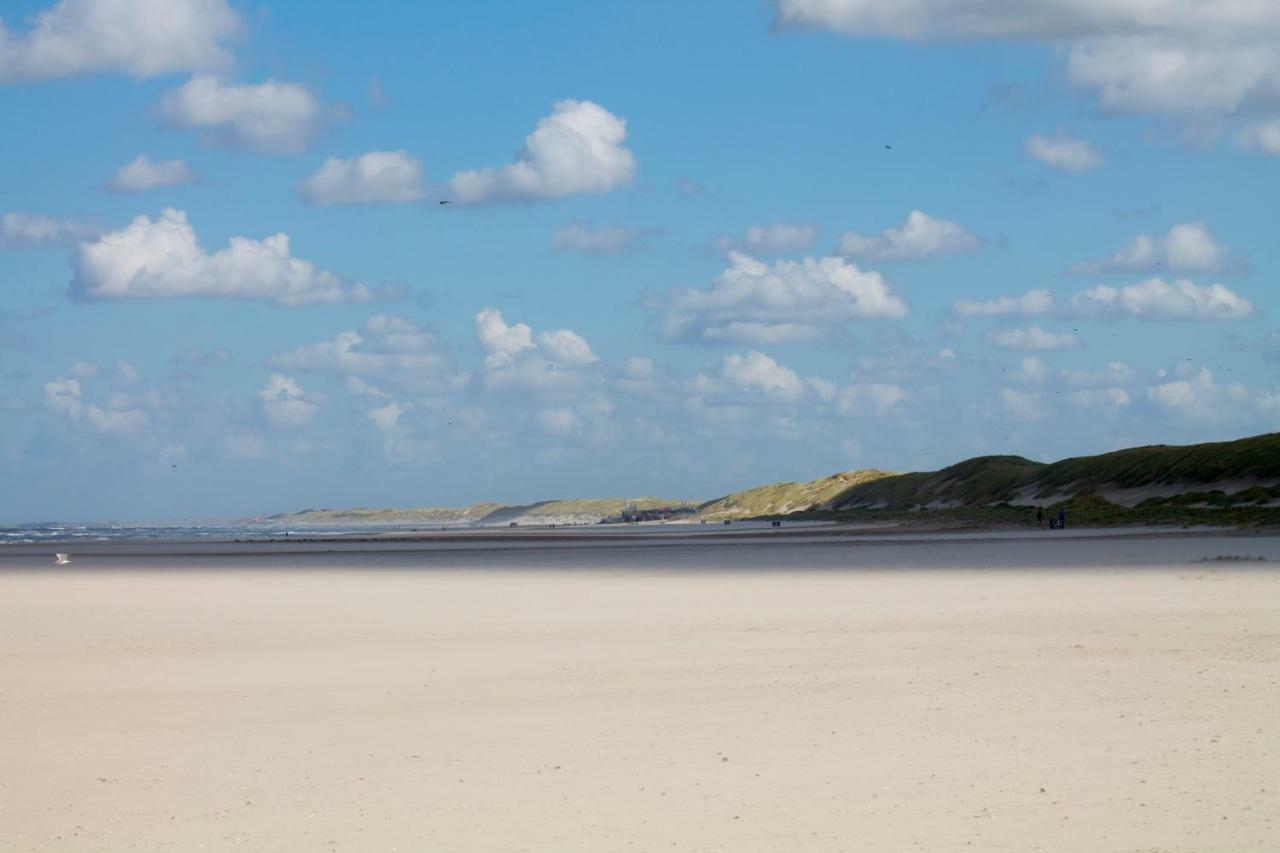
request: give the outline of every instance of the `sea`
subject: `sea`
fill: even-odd
[[[92,541],[101,542],[125,540],[216,540],[267,541],[297,536],[320,537],[368,536],[372,534],[440,530],[451,525],[425,525],[387,524],[279,526],[268,523],[203,523],[199,524],[163,523],[82,524],[51,522],[33,524],[0,526],[0,548],[7,544],[31,544],[49,541]]]

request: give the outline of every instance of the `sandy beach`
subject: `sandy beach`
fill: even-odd
[[[847,540],[607,546],[566,537],[543,546],[251,553],[105,548],[57,571],[36,550],[0,552],[0,851],[850,851],[1271,851],[1280,832],[1280,542],[1278,537],[943,538],[866,545]],[[1199,562],[1223,554],[1267,556],[1263,563]]]

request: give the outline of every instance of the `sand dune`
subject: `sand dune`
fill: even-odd
[[[1168,567],[1009,571],[935,569],[803,572],[485,571],[221,570],[197,562],[186,571],[0,572],[0,850],[696,851],[1272,851],[1280,831],[1280,574],[1182,560]],[[968,565],[1004,560],[989,544]],[[1276,551],[1277,540],[1248,540],[1248,551]]]

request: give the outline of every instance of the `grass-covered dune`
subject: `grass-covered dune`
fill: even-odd
[[[459,508],[436,507],[397,509],[392,508],[380,509],[359,508],[353,509],[309,509],[298,512],[270,516],[265,520],[274,524],[295,525],[336,524],[406,525],[417,524],[463,524],[486,525],[517,523],[541,524],[554,523],[589,523],[620,514],[627,505],[640,510],[681,506],[688,502],[678,500],[652,497],[630,499],[620,498],[552,500],[525,505],[510,506],[497,503],[481,503]]]
[[[699,508],[699,517],[711,519],[736,518],[786,514],[819,506],[858,485],[891,476],[890,472],[869,469],[843,472],[807,482],[780,482],[736,492],[702,504]]]
[[[273,523],[288,524],[389,524],[412,523],[473,523],[502,508],[500,503],[479,503],[459,508],[435,507],[394,509],[386,508],[317,509],[307,509],[297,512],[269,516],[265,520]]]
[[[1154,445],[1046,463],[1011,455],[976,457],[937,471],[899,474],[872,469],[843,472],[807,482],[780,482],[739,491],[698,505],[688,517],[709,520],[787,516],[834,519],[909,517],[943,517],[970,525],[1025,523],[1032,506],[1068,509],[1076,523],[1169,523],[1280,524],[1280,432],[1231,441],[1182,446]],[[681,500],[650,497],[550,500],[516,507],[488,502],[460,508],[310,510],[268,518],[279,524],[464,524],[477,525],[590,523],[620,515],[628,504],[638,510],[692,506]]]
[[[1054,504],[1086,495],[1121,505],[1150,507],[1170,503],[1212,506],[1263,505],[1280,498],[1280,434],[1269,434],[1232,441],[1182,446],[1157,445],[1127,449],[1100,455],[1072,458],[1046,464],[1015,456],[992,456],[970,459],[939,471],[898,475],[851,486],[822,505],[821,509],[893,509],[987,507],[1006,503],[1015,505]]]

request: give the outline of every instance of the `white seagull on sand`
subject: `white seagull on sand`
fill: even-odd
[[[60,565],[70,564],[71,560],[69,554],[63,553],[55,553],[55,564]]]

